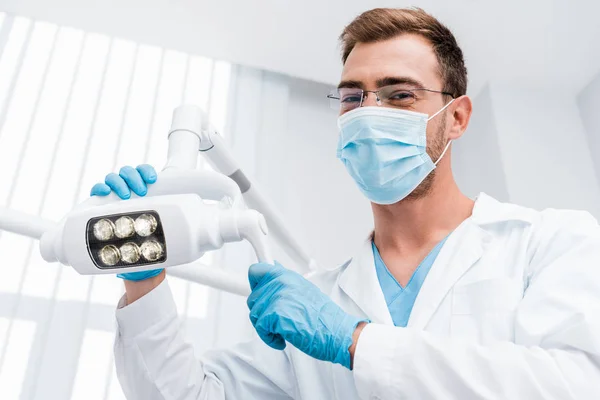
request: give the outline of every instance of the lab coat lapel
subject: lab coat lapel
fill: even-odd
[[[509,222],[528,223],[532,222],[530,214],[527,209],[510,204],[501,203],[484,193],[480,193],[476,200],[472,216],[463,222],[450,236],[442,249],[424,282],[419,294],[416,300],[407,326],[420,329],[424,329],[446,296],[458,281],[469,269],[473,267],[482,256],[492,237],[487,228],[497,223],[505,223]]]
[[[424,282],[417,297],[407,326],[419,329],[425,328],[446,296],[461,277],[479,261],[491,239],[491,235],[484,227],[499,223],[505,223],[509,221],[517,221],[523,223],[531,223],[531,216],[527,210],[514,205],[501,203],[482,192],[477,198],[472,216],[464,221],[448,238]],[[341,288],[373,322],[391,325],[393,324],[375,269],[371,242],[369,239],[362,247],[359,253],[343,271],[338,281]]]
[[[372,322],[389,325],[394,325],[388,308],[376,273],[372,248],[371,240],[367,240],[362,246],[357,256],[353,259],[340,276],[338,283],[340,287],[356,304],[366,315]]]
[[[455,284],[481,257],[490,235],[470,218],[462,223],[448,238],[424,282],[416,299],[407,327],[424,329],[442,302],[445,297]]]

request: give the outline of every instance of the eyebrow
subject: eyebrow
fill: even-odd
[[[395,77],[389,76],[377,80],[376,84],[378,88],[391,85],[404,84],[412,86],[419,89],[424,89],[425,85],[421,82],[413,78],[407,77]],[[359,88],[364,90],[365,86],[363,82],[355,80],[344,80],[338,85],[338,89],[343,88]]]
[[[401,84],[409,85],[419,89],[424,89],[425,87],[423,83],[413,78],[407,77],[387,77],[376,80],[376,83],[378,88],[385,86]]]
[[[364,89],[364,85],[361,81],[351,80],[347,80],[340,82],[340,84],[338,85],[338,89],[343,88],[357,88]]]

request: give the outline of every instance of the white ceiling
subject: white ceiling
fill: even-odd
[[[88,30],[107,33],[122,37],[275,71],[311,80],[335,84],[340,72],[339,50],[337,46],[337,37],[344,26],[355,16],[364,10],[379,6],[400,7],[415,4],[404,0],[222,0],[216,1],[194,0],[0,0],[1,10]],[[600,72],[600,22],[600,0],[421,0],[417,4],[435,15],[452,28],[465,52],[470,75],[470,93],[476,92],[489,80],[510,83],[515,86],[548,86],[577,92],[595,75]]]

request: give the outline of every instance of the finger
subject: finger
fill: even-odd
[[[259,314],[263,312],[264,307],[272,303],[275,295],[284,287],[275,276],[275,278],[256,286],[248,297],[247,301],[247,305],[251,312],[257,313]],[[262,279],[268,279],[267,277]]]
[[[92,196],[106,196],[111,193],[111,188],[107,185],[104,183],[96,183],[92,188],[90,192],[91,197]]]
[[[269,272],[273,270],[274,266],[270,264],[264,263],[257,263],[250,266],[248,272],[248,277],[251,289],[254,290],[258,284]]]
[[[248,277],[250,284],[251,289],[254,290],[257,286],[262,285],[274,278],[280,275],[284,271],[283,267],[279,264],[272,265],[267,263],[258,263],[251,265],[248,271]]]
[[[127,184],[120,176],[114,173],[111,173],[106,176],[105,180],[105,184],[110,187],[110,189],[122,199],[128,199],[131,197],[131,193]]]
[[[147,188],[146,184],[137,170],[130,166],[126,166],[121,168],[119,172],[119,176],[124,180],[132,191],[139,196],[145,196],[147,193]]]
[[[143,164],[138,166],[137,165],[136,169],[139,173],[144,181],[148,184],[151,184],[156,182],[157,178],[157,174],[154,168],[150,165],[146,164]]]
[[[256,330],[258,335],[263,341],[266,344],[270,347],[277,350],[282,350],[286,348],[286,343],[282,336],[278,334],[271,333],[262,329],[257,328]]]

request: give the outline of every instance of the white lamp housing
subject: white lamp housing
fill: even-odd
[[[72,266],[81,274],[109,274],[140,271],[168,267],[190,263],[200,258],[205,252],[221,248],[225,242],[249,240],[254,247],[260,261],[272,262],[268,253],[266,242],[267,227],[263,216],[254,210],[222,209],[217,205],[207,205],[196,194],[179,194],[139,198],[72,211],[55,229],[44,234],[40,241],[41,256],[48,262],[59,261],[63,264]],[[155,235],[120,238],[116,237],[101,242],[94,238],[90,223],[102,219],[114,220],[124,216],[136,217],[142,214],[154,215],[159,222]],[[139,261],[129,264],[122,261],[110,266],[101,262],[98,252],[105,246],[113,246],[117,249],[126,244],[131,249],[131,243],[135,243],[140,247],[149,240],[159,242],[164,248],[164,256],[153,262],[141,257]]]

